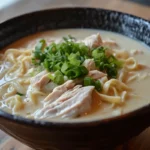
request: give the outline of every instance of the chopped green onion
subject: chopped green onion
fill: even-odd
[[[92,55],[94,58],[95,63],[98,68],[102,71],[106,72],[109,78],[117,78],[118,70],[120,68],[121,68],[123,63],[115,58],[113,55],[107,56],[105,53],[106,49],[104,47],[100,47],[98,48],[97,48],[92,51]]]
[[[65,75],[69,77],[70,79],[74,79],[80,77],[81,77],[88,74],[88,69],[87,71],[86,67],[82,66],[78,66],[74,67],[65,72]]]
[[[48,46],[46,48],[46,44],[45,40],[40,40],[36,47],[35,46],[34,54],[32,60],[33,65],[37,65],[41,66],[50,72],[55,72],[55,73],[54,77],[50,77],[55,83],[60,84],[64,82],[64,76],[66,76],[68,80],[69,79],[74,79],[84,77],[88,74],[88,71],[86,67],[82,66],[83,62],[87,59],[94,59],[95,64],[97,68],[101,71],[106,72],[109,78],[117,78],[118,70],[118,69],[122,67],[123,63],[117,59],[112,55],[106,55],[107,48],[103,47],[98,47],[90,50],[85,44],[81,42],[77,43],[75,38],[69,35],[68,37],[63,37],[64,41],[60,43],[56,44],[57,43],[52,43]],[[99,81],[94,81],[94,84],[96,88],[100,90],[101,89]]]
[[[95,81],[95,86],[96,90],[100,92],[101,90],[102,92],[102,86],[100,81],[98,80]]]
[[[93,79],[89,77],[85,77],[84,80],[84,86],[88,86],[93,85],[93,87],[95,83]]]
[[[32,58],[32,63],[35,64],[40,64],[43,60],[44,62],[45,56],[43,52],[44,49],[46,44],[45,40],[40,40],[38,44],[36,45],[34,53],[34,58]]]
[[[71,53],[68,57],[69,62],[70,60],[70,64],[77,66],[79,66],[82,62],[80,58],[80,53],[78,52],[76,53]]]
[[[16,94],[20,96],[24,96],[24,94],[17,92]]]
[[[101,84],[99,80],[93,81],[95,80],[90,77],[85,77],[84,80],[84,86],[95,86],[95,89],[100,92],[102,89],[102,88]]]
[[[53,82],[59,85],[64,83],[64,77],[62,73],[58,70],[58,71],[55,72],[53,81],[55,81]]]
[[[70,63],[66,62],[64,62],[61,68],[61,72],[65,74],[68,69],[73,67],[72,66]]]
[[[93,58],[99,58],[104,57],[105,53],[105,50],[107,50],[103,47],[99,47],[95,49],[92,51],[92,54]]]
[[[50,73],[48,74],[48,78],[52,80],[53,81],[54,80],[54,76]]]
[[[35,48],[35,53],[34,51],[35,58],[41,59],[42,55],[42,53],[41,53],[43,50],[46,43],[45,40],[40,40],[36,47]]]

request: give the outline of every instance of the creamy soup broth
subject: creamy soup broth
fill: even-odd
[[[132,90],[131,94],[126,99],[124,103],[120,105],[116,105],[105,102],[102,102],[96,94],[93,94],[92,109],[81,116],[70,120],[75,121],[85,121],[98,119],[102,119],[110,117],[118,116],[137,109],[150,103],[150,99],[149,98],[150,94],[148,88],[149,90],[150,76],[150,69],[148,68],[147,69],[143,69],[138,71],[136,71],[136,79],[131,82],[127,83],[126,83]],[[138,63],[145,65],[149,68],[150,64],[150,48],[144,44],[139,41],[134,40],[122,35],[111,32],[103,31],[99,30],[85,29],[67,29],[63,30],[58,30],[43,32],[33,35],[24,38],[16,42],[5,48],[3,52],[8,49],[11,48],[28,48],[33,47],[37,41],[44,38],[44,39],[48,39],[51,37],[58,38],[63,37],[68,35],[72,35],[78,39],[84,39],[84,38],[93,34],[100,33],[101,36],[103,40],[107,40],[109,39],[115,41],[118,45],[119,46],[114,49],[125,50],[126,50],[132,53],[133,53],[133,57],[138,61]],[[42,107],[41,103],[37,103],[37,104],[26,107],[16,115],[26,116],[27,111],[28,112],[32,112],[31,113],[40,107]],[[2,103],[1,105],[1,109],[8,112],[13,113],[6,107],[2,107]],[[6,81],[2,79],[1,79],[0,83],[1,85],[5,83]],[[44,98],[42,96],[38,98],[40,99]],[[61,121],[65,119],[60,118],[62,119]],[[48,120],[52,120],[54,119],[50,119]],[[31,118],[33,117],[28,117]],[[57,122],[57,117],[56,120]]]

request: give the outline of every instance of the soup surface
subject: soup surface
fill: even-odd
[[[150,48],[140,42],[118,34],[99,30],[79,29],[66,29],[64,30],[57,30],[39,33],[22,39],[12,44],[2,51],[0,55],[0,105],[0,109],[8,112],[12,114],[19,115],[28,118],[52,120],[59,121],[59,120],[68,121],[68,119],[72,121],[84,121],[107,118],[124,114],[137,109],[150,103],[149,94],[148,90],[150,81],[150,52]]]

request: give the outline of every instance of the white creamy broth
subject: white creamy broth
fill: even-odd
[[[123,51],[125,50],[129,52],[131,56],[129,57],[134,57],[138,64],[146,65],[146,69],[140,69],[135,71],[131,71],[131,74],[134,73],[133,80],[126,83],[127,86],[132,90],[126,98],[124,103],[118,105],[105,102],[101,101],[97,95],[93,93],[92,96],[93,98],[90,111],[85,112],[79,117],[71,118],[70,121],[85,121],[106,118],[121,115],[126,113],[137,109],[150,103],[148,89],[150,81],[150,71],[149,67],[150,61],[150,48],[142,43],[116,33],[98,30],[86,29],[66,29],[62,30],[57,30],[45,32],[40,33],[26,37],[16,42],[5,48],[5,50],[12,48],[19,49],[25,48],[30,49],[34,47],[37,41],[41,39],[47,39],[49,42],[51,38],[56,40],[63,37],[67,37],[67,35],[71,35],[79,39],[83,39],[94,34],[100,33],[101,37],[103,41],[111,40],[117,43],[118,46],[111,46],[116,50]],[[47,95],[43,95],[37,96],[36,101],[32,102],[28,102],[23,108],[14,114],[20,115],[31,118],[34,118],[34,115],[38,114],[37,110],[43,107],[43,103],[42,101],[49,93],[46,92]],[[7,105],[3,101],[0,106],[2,110],[8,111],[9,113],[13,113],[11,107],[12,103]],[[9,77],[2,78],[0,82],[1,85],[5,84],[6,82],[10,80]],[[53,120],[58,121],[61,119],[61,121],[68,121],[67,119],[61,118],[54,117],[47,120]],[[27,83],[23,83],[27,86],[30,85]],[[6,88],[3,88],[3,91],[6,92]],[[23,99],[26,99],[26,96],[22,96]],[[42,119],[37,117],[34,119]],[[25,82],[30,82],[29,80]],[[10,65],[5,65],[8,66]],[[7,91],[8,93],[8,88]],[[46,119],[48,118],[43,118]]]

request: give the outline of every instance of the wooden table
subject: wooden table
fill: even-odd
[[[142,17],[146,19],[150,19],[150,7],[143,5],[141,5],[137,3],[131,2],[127,0],[77,0],[74,2],[73,0],[71,1],[67,1],[62,4],[61,2],[60,6],[58,3],[61,1],[56,0],[56,3],[48,4],[48,0],[35,0],[37,1],[35,2],[40,4],[35,6],[41,6],[41,8],[39,7],[36,9],[34,5],[31,6],[34,8],[29,8],[27,4],[24,9],[30,11],[33,9],[34,10],[48,8],[53,7],[76,6],[82,6],[87,7],[85,6],[92,7],[99,7],[109,9],[116,10],[129,13],[138,16]],[[131,140],[127,142],[122,146],[120,146],[115,150],[150,150],[150,146],[149,142],[150,136],[150,129],[147,129],[137,137],[136,137]],[[4,132],[0,131],[0,150],[32,150],[32,149],[24,145],[13,138],[5,134]],[[20,14],[19,9],[17,4],[17,9],[11,8],[10,11],[12,12],[8,12],[8,13],[8,15],[2,15],[6,18],[1,18],[5,20],[5,19],[11,17],[9,14],[9,13],[19,14]],[[3,10],[3,12],[6,12],[8,10]],[[25,2],[29,2],[28,0]],[[45,2],[45,6],[44,4]]]

